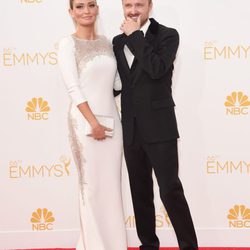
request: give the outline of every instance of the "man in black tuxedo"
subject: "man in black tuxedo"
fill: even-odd
[[[117,62],[118,71],[122,82],[121,101],[125,159],[128,170],[138,236],[142,244],[140,250],[159,250],[159,241],[155,232],[155,209],[153,201],[153,190],[152,167],[154,170],[160,190],[160,196],[174,228],[179,245],[181,250],[191,250],[198,249],[196,236],[191,216],[178,175],[178,162],[177,143],[178,133],[171,88],[172,82],[173,65],[179,43],[179,37],[176,30],[162,25],[153,19],[149,19],[149,14],[152,8],[152,0],[122,0],[125,20],[121,26],[123,34],[116,36],[113,40],[113,47]]]

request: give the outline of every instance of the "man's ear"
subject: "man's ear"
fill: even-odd
[[[152,11],[153,7],[153,2],[151,1],[149,8],[150,8],[150,13]]]

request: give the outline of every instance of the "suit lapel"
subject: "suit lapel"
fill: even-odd
[[[159,25],[159,23],[152,18],[150,18],[150,22],[151,22],[149,27],[146,33],[145,38],[147,41],[147,42],[151,44],[154,43],[154,39],[156,38],[156,34],[158,33]]]

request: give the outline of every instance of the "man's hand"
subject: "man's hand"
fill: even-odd
[[[134,32],[138,30],[140,30],[141,26],[141,17],[140,15],[137,19],[137,21],[135,21],[131,18],[127,18],[122,24],[120,28],[122,32],[123,32],[128,36],[132,34]]]

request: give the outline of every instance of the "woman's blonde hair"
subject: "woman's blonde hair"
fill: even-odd
[[[70,9],[73,9],[73,4],[74,0],[71,0],[69,1]]]

